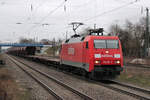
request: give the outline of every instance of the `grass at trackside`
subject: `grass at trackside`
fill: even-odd
[[[135,85],[146,88],[149,88],[150,90],[150,69],[138,68],[135,67],[137,66],[129,66],[125,67],[125,68],[123,72],[122,72],[120,76],[117,77],[117,80],[127,83]],[[123,59],[127,62],[124,63],[127,63],[133,59],[135,59],[131,57],[127,57]],[[145,60],[148,65],[149,63],[150,64],[149,62],[150,60],[150,59],[147,59]]]
[[[19,86],[18,83],[16,83],[15,79],[12,78],[11,73],[9,70],[4,67],[0,66],[0,90],[1,94],[0,92],[0,97],[4,97],[3,93],[4,95],[4,92],[7,96],[6,98],[9,100],[30,100],[31,94],[29,90],[22,86]]]
[[[136,74],[134,73],[132,73],[128,71],[129,72],[123,72],[117,79],[117,80],[128,83],[142,87],[147,88],[147,86],[150,90],[150,75],[144,75],[144,73],[136,72]]]
[[[29,90],[22,86],[20,86],[12,76],[13,73],[9,70],[8,71],[8,67],[10,67],[12,66],[0,65],[0,98],[2,99],[4,96],[4,92],[6,96],[6,100],[31,100],[31,94]],[[0,53],[0,59],[3,59],[2,55]]]

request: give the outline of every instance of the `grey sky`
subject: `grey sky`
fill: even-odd
[[[43,38],[49,39],[56,38],[64,38],[65,36],[64,34],[67,30],[70,36],[71,35],[73,34],[72,30],[72,26],[67,25],[73,21],[79,21],[84,23],[85,25],[79,28],[78,33],[82,30],[87,27],[93,27],[95,22],[97,25],[97,27],[104,27],[108,32],[108,27],[113,23],[117,23],[123,26],[123,22],[124,23],[126,19],[128,19],[133,22],[137,22],[140,17],[145,16],[145,9],[146,7],[150,7],[150,0],[139,0],[135,3],[124,7],[109,13],[103,14],[103,12],[107,12],[118,7],[124,6],[125,5],[131,2],[136,0],[69,0],[65,3],[62,3],[66,0],[0,0],[0,41],[7,42],[12,41],[10,42],[15,42],[19,40],[20,37],[31,38],[35,38],[39,40]],[[64,10],[64,4],[66,7],[66,13]],[[143,6],[143,13],[141,13],[141,10]],[[41,25],[44,24],[47,23],[50,25]],[[31,10],[31,4],[33,9]],[[97,17],[95,17],[97,15],[101,15]],[[15,24],[17,23],[22,23],[20,24]],[[91,20],[86,20],[89,19]]]

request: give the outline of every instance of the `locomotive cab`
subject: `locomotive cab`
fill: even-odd
[[[89,63],[89,71],[92,76],[97,77],[103,77],[108,76],[108,77],[112,76],[112,78],[113,78],[118,75],[119,75],[122,70],[123,72],[123,62],[122,49],[120,41],[118,37],[116,36],[103,36],[103,29],[100,29],[96,30],[90,30],[90,31],[89,35],[85,38],[85,45],[86,49],[84,50],[83,57],[84,58],[83,62]]]
[[[93,41],[94,43],[92,44],[94,44],[93,48],[94,52],[94,65],[97,69],[100,64],[101,68],[102,66],[106,67],[104,68],[105,70],[107,66],[108,68],[109,66],[109,70],[120,71],[122,70],[122,54],[120,48],[121,44],[120,46],[119,41],[118,39],[107,39],[97,40],[97,39]],[[113,68],[110,68],[111,67]]]
[[[119,75],[122,70],[123,72],[123,59],[121,45],[119,38],[115,36],[90,36],[86,38],[90,38],[89,40],[87,39],[89,41],[88,45],[89,49],[89,67],[90,65],[89,70],[89,72],[93,73],[97,76],[101,76],[99,74],[103,75],[104,76],[111,76],[115,75],[113,76]],[[97,74],[99,75],[96,75]]]

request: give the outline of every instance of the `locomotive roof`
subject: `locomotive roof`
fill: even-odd
[[[119,39],[118,36],[87,36],[87,38],[94,39],[92,38],[99,39]]]
[[[85,37],[81,37],[71,38],[66,40],[65,43],[75,43],[85,41],[83,40],[87,41],[91,39],[119,39],[118,36],[92,36],[90,35]]]

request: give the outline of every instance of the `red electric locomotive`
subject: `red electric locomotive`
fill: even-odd
[[[114,78],[118,75],[119,75],[122,70],[123,72],[123,60],[121,44],[119,38],[116,36],[103,36],[102,29],[99,29],[95,30],[90,30],[88,35],[84,36],[75,35],[75,36],[67,40],[62,44],[60,56],[60,64],[67,66],[67,68],[73,69],[75,72],[77,68],[81,72],[87,75],[91,78],[102,79]]]

